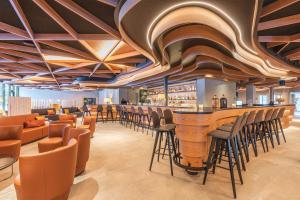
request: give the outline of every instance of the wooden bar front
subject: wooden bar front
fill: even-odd
[[[245,112],[249,112],[253,110],[267,110],[271,108],[285,107],[286,108],[283,119],[282,118],[283,127],[286,128],[289,126],[293,116],[295,107],[294,105],[283,105],[281,106],[250,107],[242,108],[236,108],[219,110],[210,112],[206,112],[189,110],[183,110],[173,111],[175,123],[176,123],[176,136],[180,142],[180,151],[183,158],[182,160],[182,164],[189,165],[193,167],[202,167],[203,163],[207,159],[208,151],[210,143],[210,139],[208,136],[209,132],[226,123],[233,122],[238,115],[241,115]]]

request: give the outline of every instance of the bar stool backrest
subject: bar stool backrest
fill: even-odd
[[[107,111],[112,111],[112,105],[108,104],[107,107]]]
[[[103,112],[103,106],[102,105],[98,105],[97,108],[97,112]]]
[[[125,112],[127,112],[127,107],[126,106],[122,106],[122,110]]]
[[[172,111],[170,109],[166,109],[163,111],[165,122],[165,124],[174,124],[173,119]]]
[[[152,115],[153,109],[150,107],[148,107],[148,115],[152,116],[150,115]]]
[[[234,124],[232,128],[230,136],[232,137],[236,136],[239,132],[241,123],[243,119],[244,116],[242,115],[243,116],[238,116],[236,119]]]
[[[84,112],[88,112],[89,111],[87,105],[85,103],[82,108]]]
[[[275,108],[271,117],[271,121],[272,120],[276,119],[279,113],[279,108],[276,108],[276,110]]]
[[[246,124],[247,125],[249,125],[253,123],[256,115],[256,111],[254,110],[250,112],[247,119]]]
[[[283,108],[280,108],[278,115],[277,119],[278,118],[282,118],[284,114],[285,110],[284,106]]]
[[[144,112],[142,108],[143,107],[138,107],[138,110],[139,114],[144,114]]]
[[[160,118],[161,118],[165,117],[163,115],[162,109],[159,107],[157,107],[157,112]]]
[[[256,114],[255,118],[254,123],[258,123],[262,121],[263,121],[264,110],[259,110]]]
[[[117,111],[121,111],[122,109],[120,105],[116,105],[116,109]]]
[[[266,112],[264,120],[267,121],[271,120],[272,115],[274,111],[274,109],[268,109],[270,110],[266,110],[268,111]]]
[[[131,112],[134,113],[135,113],[135,107],[133,106],[131,106]]]
[[[240,126],[240,130],[244,127],[246,123],[249,116],[249,114],[250,113],[246,112],[243,114],[243,116]]]
[[[153,111],[151,115],[152,115],[153,127],[153,129],[158,129],[160,126],[160,118],[157,112],[155,111]]]

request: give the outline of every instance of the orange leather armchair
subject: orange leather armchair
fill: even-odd
[[[76,172],[75,174],[76,176],[80,174],[85,171],[86,164],[89,159],[90,145],[90,132],[88,129],[76,128],[72,128],[70,131],[69,139],[76,139],[78,143],[77,161],[76,168]]]
[[[65,200],[68,198],[70,191],[74,178],[76,165],[77,151],[77,141],[72,138],[66,146],[47,152],[31,156],[21,156],[19,159],[19,170],[20,174],[15,178],[14,183],[17,196],[17,200]]]
[[[48,139],[40,141],[38,144],[38,148],[40,153],[52,150],[65,145],[67,144],[69,136],[71,126],[68,124],[63,123],[61,124],[50,124],[49,127],[49,132]]]
[[[72,127],[74,127],[75,129],[77,121],[77,116],[75,115],[70,114],[67,114],[63,115],[59,115],[59,120],[55,122],[59,122],[63,123],[65,121],[67,121],[69,124],[71,120],[72,124],[73,122]]]
[[[78,126],[78,128],[82,128],[89,129],[90,131],[90,136],[93,137],[96,127],[96,117],[86,116],[85,116],[83,121],[83,125]]]
[[[20,154],[21,140],[21,136],[23,129],[23,127],[19,125],[14,125],[16,126],[0,126],[0,154],[5,155],[11,156],[17,159],[18,159]]]

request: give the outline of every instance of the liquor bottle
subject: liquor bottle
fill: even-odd
[[[227,99],[224,95],[223,93],[222,98],[220,98],[220,108],[227,108]]]
[[[216,95],[214,95],[212,99],[212,108],[217,108],[218,106],[218,99]]]

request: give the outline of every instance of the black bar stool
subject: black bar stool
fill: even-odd
[[[150,107],[148,107],[148,113],[147,111],[149,121],[147,122],[149,122],[148,125],[147,133],[148,135],[148,130],[151,129],[152,115],[152,111],[154,110]],[[153,133],[152,131],[152,135],[153,137]]]
[[[166,123],[164,121],[164,117],[162,109],[159,107],[157,107],[157,112],[159,116],[159,117],[163,124]]]
[[[252,123],[253,128],[253,132],[254,142],[258,141],[258,136],[259,138],[259,139],[263,148],[263,151],[266,152],[265,146],[263,140],[263,135],[261,131],[261,125],[263,121],[264,114],[264,110],[259,110],[256,114],[254,121],[253,125]],[[255,146],[257,147],[256,143]]]
[[[156,132],[154,145],[153,148],[151,159],[149,170],[150,172],[152,168],[153,160],[156,153],[158,155],[157,160],[159,163],[159,159],[161,154],[161,150],[165,148],[162,148],[161,146],[161,142],[163,139],[164,132],[166,135],[166,139],[168,142],[168,154],[169,158],[171,175],[173,176],[173,175],[172,154],[171,143],[173,147],[175,146],[174,141],[175,140],[172,140],[171,132],[175,129],[175,126],[171,125],[160,125],[160,120],[159,116],[157,112],[153,111],[152,114],[153,128],[155,131]],[[174,149],[173,152],[175,152]]]
[[[261,127],[262,125],[262,132],[264,136],[265,141],[267,150],[268,152],[268,138],[269,138],[271,142],[272,148],[274,148],[274,144],[272,131],[270,122],[271,120],[272,114],[273,116],[274,109],[268,109],[265,115],[265,117],[263,121],[260,123],[262,123]]]
[[[246,140],[246,145],[248,149],[249,143],[250,140],[250,142],[252,147],[256,158],[257,156],[257,150],[256,141],[256,137],[254,137],[254,126],[253,126],[256,114],[256,111],[254,110],[249,113],[248,118],[245,125],[245,130],[244,130],[246,135],[247,136],[245,137],[250,139],[248,140]],[[249,154],[249,151],[248,152]]]
[[[139,127],[142,127],[142,132],[144,132],[144,130],[146,123],[145,124],[147,118],[147,125],[149,122],[148,114],[144,113],[143,109],[141,108],[143,107],[138,107],[138,111],[137,116],[138,119],[137,124],[137,132],[139,129]]]
[[[209,133],[208,135],[212,137],[209,153],[208,158],[206,162],[205,173],[203,180],[203,185],[204,183],[205,185],[208,172],[208,171],[212,166],[212,172],[215,173],[215,170],[218,157],[220,155],[220,151],[223,151],[222,146],[222,144],[225,145],[226,153],[228,157],[229,167],[231,178],[232,187],[234,198],[236,198],[236,190],[235,185],[234,170],[233,172],[234,166],[235,166],[232,157],[232,153],[236,164],[241,184],[243,184],[242,174],[241,173],[239,157],[238,156],[237,143],[235,139],[239,133],[240,127],[242,121],[244,116],[238,116],[230,132],[220,130],[216,130]]]
[[[121,123],[121,105],[116,105],[116,120],[120,121],[118,122]]]
[[[277,142],[278,146],[280,144],[279,137],[279,131],[277,126],[276,128],[276,118],[278,117],[279,111],[281,109],[277,108],[275,108],[270,120],[269,121],[269,125],[271,133],[271,134],[275,134],[275,135]]]
[[[99,120],[98,121],[99,117],[99,113],[101,116],[102,121],[104,124],[103,110],[103,106],[102,105],[98,105],[97,108],[97,115],[96,119],[97,123]]]
[[[131,106],[130,115],[130,128],[131,128],[133,124],[134,129],[134,131],[137,123],[137,116],[138,112],[137,114],[136,110],[134,106]]]
[[[109,116],[110,116],[112,121],[114,121],[113,110],[112,105],[108,104],[107,107],[107,113],[105,114],[107,114],[106,118],[107,122],[109,120]]]
[[[282,125],[281,119],[283,118],[285,110],[284,106],[283,108],[280,108],[277,118],[275,119],[276,123],[275,124],[277,128],[279,134],[279,127],[281,132],[281,133],[283,137],[285,144],[286,142],[286,140],[285,135],[283,130]],[[280,141],[279,139],[279,143],[280,145]]]
[[[88,108],[86,104],[84,104],[82,108],[83,112],[83,118],[86,114],[87,117],[87,115],[91,116],[90,110]]]
[[[171,150],[174,150],[176,152],[177,147],[179,147],[179,140],[174,136],[176,136],[176,132],[175,131],[176,125],[173,120],[173,115],[171,110],[170,109],[166,109],[163,111],[165,122],[165,124],[170,126],[174,126],[174,128],[172,132],[170,133],[173,141],[175,141],[175,146],[171,148],[173,149]],[[164,152],[165,152],[167,145],[168,140],[166,140],[165,143]],[[172,145],[171,143],[170,145]]]
[[[245,125],[249,115],[248,112],[245,112],[242,117],[242,120],[239,128],[238,133],[234,139],[237,143],[237,150],[239,155],[241,159],[241,162],[243,170],[246,171],[246,170],[243,153],[245,153],[244,154],[246,158],[247,162],[249,162],[249,158],[247,148],[244,140],[242,134],[243,129]],[[232,131],[234,124],[228,124],[221,126],[216,129],[219,130],[230,132]],[[220,156],[219,163],[220,163],[222,156],[222,154],[220,154]]]

